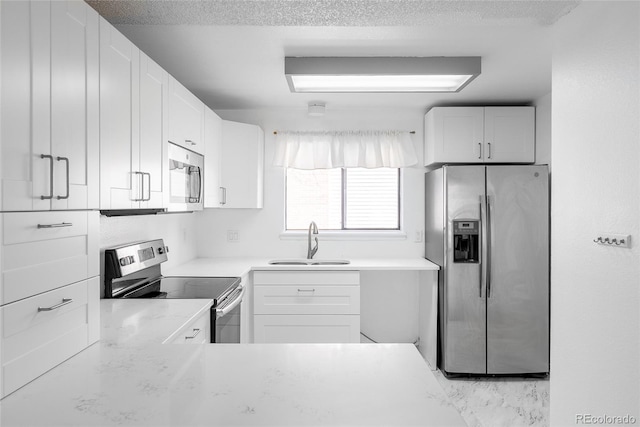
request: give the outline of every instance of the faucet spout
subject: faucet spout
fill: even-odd
[[[312,248],[312,234],[316,236],[318,235],[318,229],[316,223],[313,221],[311,221],[308,231],[308,248],[307,259],[312,259],[318,250],[318,237],[314,237],[315,243]]]

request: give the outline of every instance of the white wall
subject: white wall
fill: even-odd
[[[551,169],[551,143],[552,131],[551,126],[552,104],[552,94],[550,93],[536,100],[533,104],[536,109],[536,141],[535,160],[536,164],[547,164]]]
[[[280,235],[284,228],[284,169],[272,166],[274,147],[274,130],[354,130],[391,129],[417,131],[413,138],[421,165],[403,170],[402,222],[409,238],[402,240],[323,240],[321,232],[318,256],[322,258],[343,257],[383,257],[424,256],[423,242],[415,242],[415,233],[423,231],[424,211],[424,169],[422,165],[423,111],[397,109],[364,111],[334,111],[328,104],[325,116],[320,118],[308,117],[306,103],[300,110],[237,110],[217,111],[219,115],[225,119],[260,125],[265,132],[265,159],[264,208],[260,210],[227,210],[213,209],[197,214],[199,231],[198,238],[198,255],[203,257],[224,256],[306,257],[306,239],[296,240],[281,240]],[[239,230],[239,242],[228,243],[226,239],[227,230]]]
[[[577,425],[577,414],[618,416],[633,415],[640,424],[640,341],[639,297],[640,273],[639,195],[640,191],[640,115],[639,104],[640,4],[636,2],[585,2],[555,24],[552,81],[553,105],[552,119],[553,159],[552,204],[551,372],[550,409],[552,426]],[[632,234],[633,248],[625,249],[596,245],[592,240],[601,232]]]

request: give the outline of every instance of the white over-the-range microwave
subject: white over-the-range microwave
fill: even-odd
[[[169,200],[168,211],[173,212],[202,210],[203,204],[204,157],[200,154],[187,149],[173,143],[169,142],[168,147],[169,181]]]

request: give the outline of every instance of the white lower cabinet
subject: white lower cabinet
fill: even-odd
[[[8,395],[98,340],[100,320],[99,304],[100,292],[99,261],[99,213],[95,211],[61,211],[57,212],[13,212],[0,214],[0,398]]]
[[[0,307],[0,317],[2,325],[2,334],[0,335],[2,392],[0,397],[6,396],[82,350],[99,339],[99,276],[12,303]]]
[[[205,344],[210,342],[211,333],[210,324],[210,312],[208,310],[199,316],[194,320],[181,328],[168,337],[163,343],[166,344]]]
[[[260,343],[359,343],[360,327],[360,312],[359,271],[302,271],[254,271],[254,342]]]

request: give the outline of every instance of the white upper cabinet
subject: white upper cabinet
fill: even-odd
[[[204,146],[205,148],[204,160],[205,164],[204,178],[205,176],[204,197],[204,208],[215,208],[222,207],[222,190],[221,186],[222,142],[222,126],[223,120],[213,111],[205,106]]]
[[[264,142],[264,132],[260,127],[255,125],[222,120],[222,129],[221,177],[220,181],[221,199],[221,208],[263,208]]]
[[[141,51],[105,20],[101,19],[100,36],[101,49],[100,110],[101,129],[100,134],[100,172],[101,178],[100,209],[137,209],[162,208],[168,205],[168,192],[164,191],[168,184],[167,145],[165,140],[168,126],[168,73]]]
[[[139,201],[143,198],[142,175],[132,173],[139,170],[139,151],[132,149],[139,144],[139,122],[135,115],[139,110],[140,93],[139,88],[140,58],[139,49],[104,19],[100,17],[100,209],[128,209],[139,207]]]
[[[200,100],[170,75],[169,80],[169,133],[168,140],[183,147],[204,155],[204,137],[203,139],[205,106]]]
[[[139,146],[134,148],[139,150],[139,164],[138,171],[142,173],[143,187],[143,199],[140,203],[140,208],[160,208],[167,207],[169,202],[169,192],[166,188],[169,184],[168,145],[165,140],[168,130],[168,85],[169,77],[168,73],[146,55],[140,51],[140,77]]]
[[[535,159],[535,107],[434,107],[425,115],[425,166],[447,163],[533,163]]]
[[[84,2],[70,1],[24,1],[1,3],[1,109],[2,132],[1,137],[1,211],[92,209],[98,207],[98,156],[99,118],[98,101],[99,77],[98,14]]]

